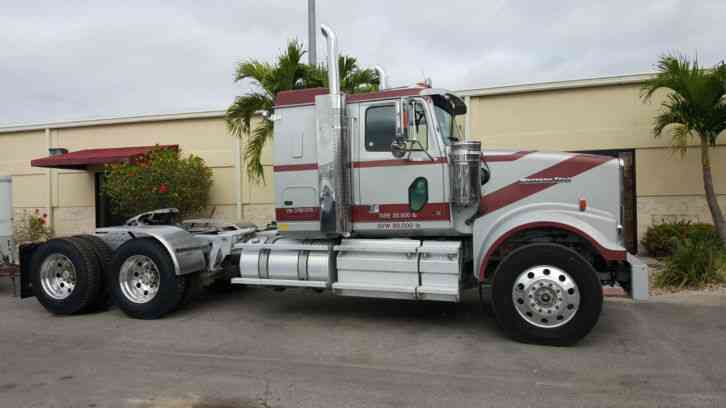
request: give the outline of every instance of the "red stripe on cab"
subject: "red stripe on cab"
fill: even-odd
[[[416,161],[397,159],[374,160],[368,161],[361,161],[353,162],[353,168],[361,168],[384,167],[409,166],[424,165],[443,164],[448,162],[447,157],[437,157],[432,160],[428,160]]]
[[[546,189],[558,184],[556,181],[546,182],[528,183],[518,180],[515,183],[508,185],[482,197],[480,204],[480,208],[483,213],[490,213],[519,201]],[[530,175],[525,179],[539,179],[572,178],[602,164],[615,159],[606,156],[584,155],[578,154],[536,173]]]
[[[383,204],[375,206],[363,205],[354,206],[352,210],[352,216],[353,222],[359,222],[363,223],[372,222],[399,222],[422,221],[448,221],[450,217],[449,203],[428,203],[421,211],[417,212],[411,211],[409,204]]]
[[[515,161],[527,155],[536,152],[534,151],[519,151],[509,154],[498,154],[500,155],[495,154],[485,155],[487,154],[482,155],[482,160],[489,163],[494,162],[504,162]]]
[[[299,221],[320,221],[320,207],[294,207],[292,208],[276,208],[275,212],[276,214],[276,221],[290,222]]]
[[[301,171],[318,170],[318,163],[307,163],[305,164],[299,164],[281,165],[277,165],[273,166],[274,173],[275,172]]]

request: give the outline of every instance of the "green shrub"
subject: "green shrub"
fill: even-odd
[[[655,285],[661,287],[700,287],[707,284],[724,282],[724,270],[726,266],[726,253],[722,244],[719,240],[715,240],[705,229],[700,229],[699,232],[685,238],[673,238],[673,254],[666,259],[665,269],[655,276]]]
[[[206,208],[208,202],[209,192],[212,185],[212,172],[201,158],[191,155],[183,159],[178,150],[157,148],[148,153],[144,158],[128,163],[108,165],[105,170],[105,182],[103,191],[110,199],[113,212],[118,215],[131,216],[151,210],[163,208],[177,208],[182,217],[197,214]]]
[[[716,244],[721,244],[720,238],[712,225],[701,223],[693,223],[686,221],[679,221],[677,222],[665,223],[654,225],[649,227],[641,242],[649,255],[657,257],[664,257],[673,255],[676,243],[685,239],[689,238],[701,241],[712,241]]]

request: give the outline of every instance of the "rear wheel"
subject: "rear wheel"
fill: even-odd
[[[113,251],[107,243],[100,238],[94,235],[83,234],[75,236],[74,237],[87,243],[93,251],[101,267],[102,276],[98,298],[91,308],[101,310],[110,307],[112,303],[111,293],[108,276],[109,269],[113,256]]]
[[[98,298],[102,278],[99,264],[92,250],[83,242],[70,238],[52,239],[40,247],[33,257],[31,269],[32,273],[31,278],[34,295],[45,308],[52,313],[65,315],[79,313],[88,309]]]
[[[595,269],[581,256],[569,248],[554,244],[533,244],[519,248],[508,255],[496,270],[492,286],[492,304],[497,322],[509,335],[518,340],[526,342],[551,345],[569,345],[575,343],[589,333],[598,321],[603,302],[601,285]]]
[[[159,318],[175,310],[180,304],[183,299],[187,286],[188,281],[186,277],[176,275],[173,263],[169,255],[163,247],[153,239],[134,239],[123,244],[117,251],[111,263],[110,272],[110,284],[113,296],[120,309],[130,317],[142,319],[154,319]]]

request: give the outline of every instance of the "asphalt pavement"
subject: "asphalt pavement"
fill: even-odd
[[[241,407],[407,407],[642,406],[726,406],[726,294],[694,295],[637,303],[622,299],[607,299],[600,322],[589,336],[575,347],[559,348],[518,344],[501,335],[493,319],[481,310],[475,292],[459,305],[339,297],[295,290],[280,293],[262,289],[244,289],[230,293],[206,295],[170,317],[154,321],[132,320],[116,309],[82,316],[60,317],[49,315],[34,298],[20,302],[11,296],[9,280],[0,280],[0,407],[170,407],[224,408]]]

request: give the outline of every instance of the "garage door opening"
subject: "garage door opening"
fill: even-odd
[[[113,211],[111,201],[107,195],[103,193],[103,188],[105,180],[105,174],[102,172],[97,172],[94,174],[95,194],[95,211],[96,227],[100,228],[121,225],[123,225],[127,219],[131,218],[134,214],[118,214]]]

